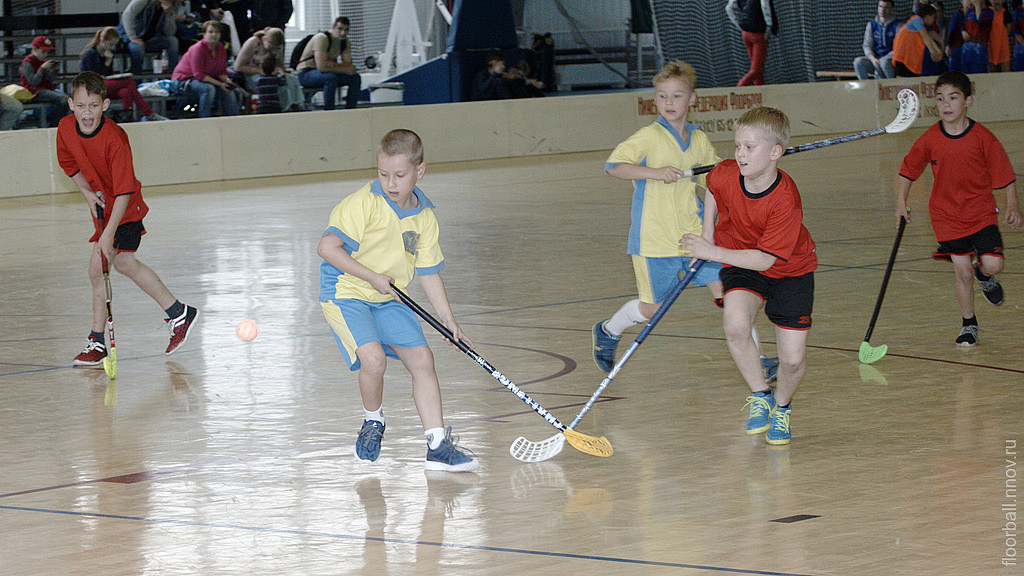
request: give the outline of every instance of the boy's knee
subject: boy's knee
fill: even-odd
[[[1002,258],[990,256],[984,256],[980,258],[980,266],[981,272],[987,276],[995,275],[1002,271],[1004,262]]]
[[[135,269],[136,260],[128,253],[118,253],[113,260],[113,265],[115,270],[123,275],[131,277]]]
[[[387,359],[383,350],[378,346],[362,348],[357,350],[357,356],[360,362],[360,372],[364,372],[371,375],[383,375],[386,369]]]
[[[431,349],[427,346],[423,345],[405,349],[401,355],[404,361],[410,368],[415,367],[433,366],[434,358]]]
[[[751,338],[751,323],[742,318],[727,318],[724,319],[723,326],[726,338],[731,341],[736,342]]]

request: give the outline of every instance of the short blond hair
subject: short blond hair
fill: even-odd
[[[383,154],[387,156],[392,156],[405,155],[413,165],[418,165],[422,163],[424,159],[424,147],[421,139],[415,132],[405,129],[396,129],[389,132],[382,138],[377,151],[378,155]]]
[[[696,89],[697,79],[697,74],[694,68],[686,62],[681,60],[673,60],[665,65],[652,79],[652,85],[656,86],[659,83],[672,78],[679,79],[688,85],[691,90]]]
[[[743,126],[758,130],[769,140],[773,140],[784,148],[788,146],[790,134],[790,123],[785,113],[775,108],[760,106],[752,109],[743,114],[736,123],[736,128]]]

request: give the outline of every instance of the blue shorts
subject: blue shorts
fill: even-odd
[[[632,255],[632,260],[637,284],[639,299],[643,302],[651,304],[659,304],[665,300],[679,281],[686,273],[693,257],[689,256],[669,257],[647,257]],[[691,282],[690,286],[704,286],[710,283],[719,281],[719,273],[722,268],[722,264],[715,262],[706,262]]]
[[[412,348],[427,345],[419,320],[415,313],[404,304],[394,300],[378,303],[373,303],[356,299],[338,299],[320,303],[334,336],[339,349],[353,372],[359,370],[360,363],[355,351],[359,346],[372,342],[380,342],[387,356],[399,358],[391,347]]]

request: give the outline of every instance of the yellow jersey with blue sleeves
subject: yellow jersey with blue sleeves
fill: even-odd
[[[444,259],[439,244],[439,227],[433,210],[434,206],[417,186],[413,192],[418,200],[418,207],[403,210],[384,193],[379,181],[374,180],[344,199],[333,209],[324,235],[333,234],[343,241],[345,251],[357,261],[375,272],[393,277],[395,286],[405,289],[416,274],[424,275],[435,274],[444,268]],[[320,267],[321,288],[320,301],[325,302],[337,299],[358,299],[370,302],[384,302],[393,298],[377,291],[369,283],[350,274],[346,274],[325,260]]]
[[[654,180],[635,180],[631,211],[631,223],[628,236],[627,249],[628,254],[650,257],[673,257],[687,255],[688,251],[679,247],[679,241],[685,233],[702,234],[702,205],[696,195],[696,185],[705,186],[705,175],[681,180],[670,184]],[[718,163],[721,159],[717,155],[707,135],[696,124],[686,123],[689,141],[685,142],[664,118],[660,116],[655,122],[639,130],[615,148],[606,162],[606,171],[621,162],[654,168],[673,166],[683,169]]]

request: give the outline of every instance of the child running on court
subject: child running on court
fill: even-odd
[[[729,350],[751,392],[747,399],[749,414],[745,430],[749,434],[765,433],[768,444],[781,445],[790,443],[791,400],[805,373],[806,336],[811,327],[814,287],[813,271],[818,267],[814,243],[802,220],[802,202],[794,180],[776,167],[789,141],[789,121],[785,114],[773,108],[757,107],[743,114],[737,122],[735,132],[735,160],[725,160],[707,175],[708,194],[705,203],[703,235],[686,233],[679,242],[694,257],[723,264],[721,275],[724,291],[724,329]],[[768,387],[761,375],[756,345],[750,334],[756,313],[763,303],[769,321],[775,324],[780,365],[775,393]]]
[[[1004,297],[1003,290],[995,275],[1002,271],[1004,260],[1002,239],[998,226],[998,213],[994,191],[1005,190],[1006,207],[1002,222],[1014,228],[1021,227],[1022,217],[1016,194],[1015,173],[1006,152],[996,137],[984,126],[967,117],[967,110],[973,103],[971,82],[966,74],[954,70],[939,75],[935,82],[935,99],[941,119],[917,139],[903,160],[896,179],[896,216],[911,221],[906,205],[913,181],[919,177],[927,166],[931,166],[933,181],[929,202],[929,213],[933,230],[939,247],[933,258],[952,262],[955,274],[955,293],[962,317],[962,328],[954,343],[962,347],[974,347],[978,342],[978,323],[974,309],[973,283],[976,279],[986,299],[994,305],[1001,305]]]
[[[392,285],[404,290],[416,275],[440,321],[460,340],[472,345],[455,321],[439,272],[446,265],[438,242],[439,230],[432,203],[416,185],[426,172],[423,145],[417,134],[408,130],[394,130],[386,134],[377,149],[378,178],[342,200],[331,213],[328,225],[317,250],[322,259],[320,304],[342,354],[352,371],[358,371],[358,381],[365,417],[354,448],[357,459],[371,463],[378,459],[386,423],[382,411],[384,376],[388,356],[400,359],[411,374],[413,398],[427,438],[425,469],[458,472],[476,470],[479,462],[458,448],[443,420],[441,396],[433,358],[415,313],[398,300]]]
[[[83,72],[72,79],[72,93],[67,102],[73,112],[59,121],[56,138],[57,155],[60,166],[79,188],[89,206],[95,229],[90,241],[95,243],[89,265],[89,274],[92,285],[93,316],[91,330],[84,349],[73,361],[73,366],[91,366],[100,364],[107,355],[103,330],[106,319],[105,292],[102,274],[102,260],[106,259],[114,269],[130,278],[166,312],[170,338],[165,354],[172,354],[185,342],[195,324],[199,311],[178,301],[166,287],[156,273],[134,256],[146,231],[142,222],[149,209],[142,198],[141,183],[135,177],[131,147],[126,132],[104,114],[110,104],[104,77],[94,72]]]
[[[704,177],[685,178],[682,170],[720,162],[706,134],[695,124],[686,122],[689,110],[696,102],[696,72],[688,63],[677,60],[666,65],[653,79],[656,106],[659,116],[655,122],[639,130],[615,148],[606,162],[605,173],[617,178],[633,181],[634,187],[627,251],[631,256],[638,290],[638,298],[628,301],[609,319],[598,322],[593,328],[594,361],[601,371],[610,372],[615,365],[615,351],[623,331],[636,324],[648,322],[669,295],[691,259],[679,244],[679,238],[686,233],[701,233],[703,204],[697,195],[697,182],[703,185]],[[696,286],[708,286],[717,302],[722,295],[718,263],[708,262],[690,283]],[[778,363],[776,358],[761,358],[767,381],[773,381]]]

